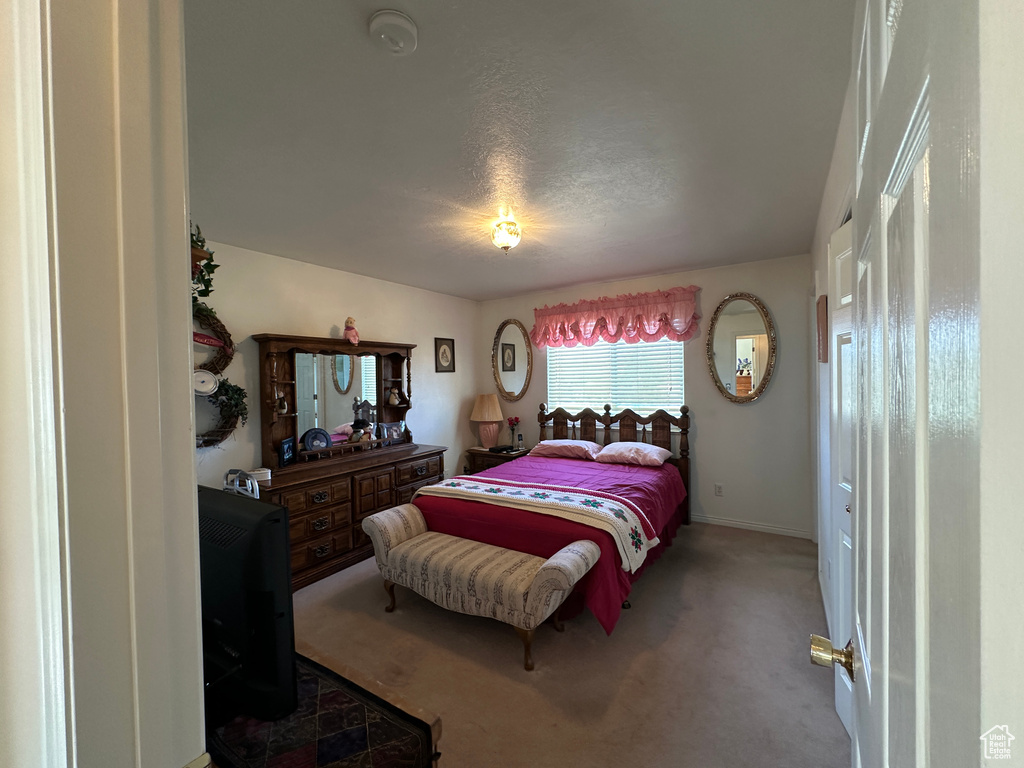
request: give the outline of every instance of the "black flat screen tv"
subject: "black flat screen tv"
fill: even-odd
[[[297,699],[288,522],[287,508],[223,490],[198,486],[202,621],[207,727],[219,725],[241,715],[269,721],[285,717],[297,708]]]

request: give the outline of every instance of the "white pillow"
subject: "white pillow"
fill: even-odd
[[[645,443],[628,441],[612,443],[604,447],[596,457],[596,461],[604,463],[631,464],[649,466],[660,466],[672,455],[670,451],[660,447]]]
[[[564,440],[547,440],[539,442],[530,452],[529,456],[573,458],[588,460],[594,460],[601,450],[601,446],[594,442],[582,440]]]

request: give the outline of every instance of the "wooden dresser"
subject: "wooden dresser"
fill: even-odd
[[[404,420],[412,405],[412,385],[409,363],[414,345],[363,341],[357,347],[342,339],[261,334],[254,337],[260,348],[260,408],[263,466],[272,468],[271,480],[261,484],[261,498],[288,507],[293,591],[374,555],[372,545],[361,529],[361,521],[370,514],[411,500],[416,488],[443,480],[445,446],[416,445]],[[338,395],[363,406],[373,403],[374,421],[390,428],[375,433],[374,439],[357,443],[340,443],[307,451],[300,432],[310,425],[315,410],[317,423],[330,429],[357,416],[350,403],[345,411],[332,391],[336,385]],[[337,364],[337,358],[348,355],[371,376],[347,377],[340,382],[337,371],[355,366]],[[282,444],[292,444],[289,462],[282,466]],[[329,369],[335,380],[324,389],[320,383]],[[296,365],[296,355],[303,356],[303,365]],[[326,402],[334,402],[334,410],[326,410]]]
[[[311,463],[287,473],[273,472],[271,481],[261,484],[261,498],[288,507],[289,515],[293,590],[303,587],[373,555],[372,545],[361,528],[362,519],[377,511],[410,501],[415,490],[421,486],[441,481],[444,474],[443,446],[407,445],[402,447],[371,450],[346,462],[342,466]]]

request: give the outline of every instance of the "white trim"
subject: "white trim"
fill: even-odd
[[[51,280],[54,320],[40,343],[27,345],[36,354],[52,355],[54,387],[60,408],[48,407],[60,429],[34,430],[20,444],[46,455],[63,475],[67,620],[74,640],[67,666],[71,765],[183,765],[205,747],[202,675],[191,350],[187,252],[182,0],[135,3],[101,0],[90,3],[53,4],[42,17],[47,24],[49,105],[39,111],[48,118]],[[8,761],[0,751],[0,765],[53,765],[37,759]],[[32,541],[5,526],[1,543]],[[34,339],[0,323],[17,344]],[[10,355],[11,363],[28,371],[24,355]],[[16,419],[5,419],[2,429],[20,430]],[[19,626],[0,617],[0,648],[4,626]],[[19,377],[11,375],[0,386],[17,385]],[[31,399],[14,397],[14,410]],[[38,624],[36,634],[47,637],[47,628]],[[0,552],[0,573],[8,565]],[[32,509],[19,499],[17,509]],[[23,694],[17,682],[8,688]]]
[[[74,762],[73,741],[68,734],[70,704],[65,691],[70,637],[67,631],[61,545],[64,499],[59,457],[63,431],[58,419],[51,330],[51,245],[47,202],[48,58],[44,50],[49,31],[41,22],[48,17],[39,0],[16,0],[0,18],[0,200],[0,251],[4,277],[0,284],[0,359],[5,360],[5,373],[0,379],[0,402],[4,402],[4,418],[0,423],[0,474],[4,479],[4,502],[0,507],[0,580],[5,594],[0,606],[0,711],[5,733],[0,740],[0,765],[42,765],[60,768]]]
[[[695,514],[690,516],[693,522],[700,522],[773,534],[812,540],[812,535],[811,531],[753,522]]]

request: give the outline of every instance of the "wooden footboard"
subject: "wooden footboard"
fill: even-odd
[[[680,410],[680,416],[673,416],[664,410],[658,410],[646,417],[628,409],[612,415],[610,405],[606,404],[601,414],[589,408],[573,414],[560,407],[548,413],[546,404],[541,403],[539,409],[540,440],[551,439],[569,439],[586,440],[605,445],[615,442],[645,442],[661,447],[674,453],[671,461],[680,472],[687,494],[683,504],[683,524],[690,524],[690,492],[689,407],[684,405]],[[678,428],[678,439],[673,447],[673,427]],[[602,429],[601,439],[598,439],[598,426]]]

